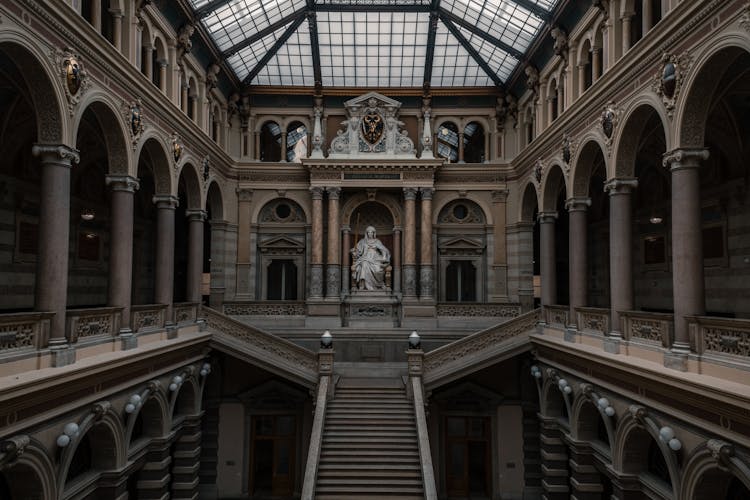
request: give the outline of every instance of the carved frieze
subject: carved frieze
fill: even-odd
[[[673,54],[663,53],[661,60],[660,70],[654,76],[652,84],[652,88],[655,93],[660,96],[665,106],[669,119],[673,118],[676,102],[680,95],[685,77],[692,64],[692,58],[688,53],[684,53],[678,56]]]
[[[127,101],[123,101],[122,106],[122,115],[126,123],[126,127],[130,135],[132,147],[135,149],[147,126],[144,121],[143,106],[140,98],[136,98],[135,100],[128,103]]]
[[[65,48],[62,50],[53,50],[49,55],[59,70],[59,74],[63,81],[70,116],[74,116],[75,108],[91,84],[88,78],[85,70],[83,61],[79,55],[69,48]]]

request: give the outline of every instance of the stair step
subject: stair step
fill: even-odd
[[[353,449],[327,449],[321,451],[321,455],[326,458],[330,458],[335,456],[348,455],[374,456],[395,457],[397,456],[402,457],[413,457],[418,459],[418,455],[415,451],[409,450],[392,450],[386,453],[381,450],[371,450],[373,449],[364,450],[355,448]]]
[[[366,491],[362,491],[358,488],[336,485],[328,485],[316,487],[316,494],[341,493],[348,494],[347,498],[354,498],[353,495],[362,494],[367,494],[380,493],[381,495],[400,494],[421,494],[423,491],[422,487],[404,486],[397,488],[385,485],[381,486],[371,485],[367,486]],[[315,498],[320,498],[317,494]]]
[[[400,470],[396,469],[386,470],[373,470],[323,470],[319,471],[318,479],[325,478],[325,479],[342,478],[391,478],[414,479],[421,481],[421,471],[417,469],[409,470]]]
[[[324,447],[330,444],[333,445],[341,443],[348,443],[365,446],[372,444],[393,445],[416,445],[417,443],[416,434],[413,439],[409,439],[405,440],[401,437],[386,438],[378,436],[358,436],[336,437],[325,436],[322,442]]]
[[[319,471],[331,472],[336,471],[341,473],[349,471],[366,474],[365,473],[380,471],[388,471],[392,472],[397,471],[408,471],[421,473],[421,465],[399,464],[373,464],[351,463],[344,463],[340,464],[319,464]]]
[[[316,494],[316,500],[343,500],[341,499],[350,500],[382,500],[385,496],[390,500],[423,500],[424,496],[420,494],[411,495],[395,494],[387,494],[373,495],[359,494],[353,495],[349,493],[341,493],[339,494],[333,493],[325,495]]]
[[[383,478],[374,481],[370,479],[354,479],[350,478],[338,479],[318,479],[318,487],[331,486],[351,486],[353,490],[355,486],[375,487],[379,486],[390,487],[416,487],[421,489],[421,479],[401,479],[391,477]]]
[[[388,456],[384,457],[382,456],[359,456],[357,459],[358,463],[363,464],[400,464],[419,464],[420,462],[418,457],[400,457]],[[348,456],[344,455],[343,456],[327,457],[322,457],[320,460],[320,464],[343,466],[352,460],[351,455]]]

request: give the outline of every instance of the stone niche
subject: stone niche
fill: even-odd
[[[416,152],[413,141],[409,138],[404,126],[404,122],[399,120],[399,111],[402,103],[375,92],[371,92],[344,102],[348,118],[342,122],[336,136],[331,142],[329,153],[329,158],[376,158],[380,159],[397,158],[416,159]]]

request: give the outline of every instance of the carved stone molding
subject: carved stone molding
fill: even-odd
[[[661,59],[660,70],[653,76],[652,89],[662,100],[666,108],[668,117],[673,119],[675,106],[681,92],[685,77],[691,66],[693,61],[692,57],[686,52],[678,56],[673,54],[664,53]]]
[[[740,15],[739,26],[749,33],[750,33],[750,1],[743,6],[742,14]]]
[[[64,84],[63,86],[68,104],[68,109],[70,116],[74,115],[76,107],[91,84],[88,78],[85,70],[83,61],[79,55],[70,48],[65,48],[62,50],[54,50],[50,53],[50,57],[57,68],[60,76]]]
[[[32,147],[32,156],[42,156],[51,155],[57,159],[66,160],[70,160],[71,164],[78,164],[80,160],[80,152],[76,149],[71,148],[65,145],[58,145],[36,144]]]
[[[564,133],[562,141],[562,156],[564,163],[565,173],[567,174],[570,170],[571,166],[570,163],[572,158],[575,154],[577,144],[568,133]]]
[[[183,146],[179,136],[176,132],[170,136],[168,143],[168,147],[172,152],[173,166],[176,171],[178,169],[180,160],[182,157],[183,150]]]
[[[599,128],[604,135],[607,155],[611,157],[614,134],[622,111],[612,100],[605,105],[598,123]]]
[[[126,127],[130,135],[132,148],[135,150],[140,139],[147,126],[144,120],[143,106],[140,98],[137,98],[132,102],[122,101],[121,114],[125,121]]]

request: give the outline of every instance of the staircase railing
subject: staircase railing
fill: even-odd
[[[315,494],[315,488],[322,444],[323,432],[330,384],[333,371],[333,351],[330,349],[322,349],[318,355],[320,376],[318,387],[315,410],[305,471],[301,500],[314,500]]]
[[[536,309],[511,320],[478,332],[424,354],[423,381],[425,387],[434,387],[482,369],[491,364],[529,348],[530,344],[528,334],[534,330],[540,318],[540,310]]]
[[[422,473],[424,496],[425,500],[436,500],[437,496],[433,464],[432,463],[427,424],[423,391],[424,391],[422,376],[423,376],[423,366],[424,354],[421,348],[413,349],[410,348],[407,352],[407,361],[411,386],[410,388],[414,407],[417,432],[418,446]]]
[[[202,313],[206,319],[208,329],[213,332],[212,343],[218,350],[250,358],[254,364],[271,372],[297,381],[308,388],[318,384],[318,363],[315,353],[282,338],[233,319],[208,307],[202,307]]]

